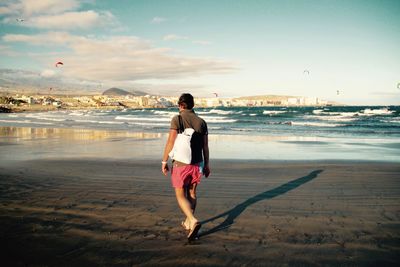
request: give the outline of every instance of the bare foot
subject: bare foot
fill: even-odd
[[[181,222],[182,227],[187,231],[191,230],[190,229],[190,224],[188,219],[186,217],[186,220]]]

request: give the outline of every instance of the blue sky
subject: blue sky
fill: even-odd
[[[90,0],[85,1],[69,0],[17,0],[0,2],[0,68],[36,72],[42,80],[57,78],[60,82],[80,84],[100,84],[104,87],[115,86],[127,89],[144,90],[153,94],[178,94],[191,91],[195,96],[212,96],[215,91],[222,97],[227,97],[270,94],[312,96],[348,104],[372,104],[387,105],[400,103],[400,44],[400,1],[357,1],[353,0],[333,1],[255,1],[142,1],[126,0],[112,1]],[[58,61],[63,61],[64,65],[58,69],[53,65]]]

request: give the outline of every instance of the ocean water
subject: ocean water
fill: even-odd
[[[208,122],[210,137],[210,143],[214,157],[223,158],[260,159],[339,159],[400,161],[400,106],[377,107],[373,106],[331,106],[327,107],[233,107],[203,108],[195,109],[196,113]],[[5,127],[63,128],[74,129],[115,130],[133,133],[155,133],[162,134],[161,143],[165,141],[171,118],[179,113],[177,108],[170,109],[110,110],[63,110],[48,112],[26,113],[0,113],[0,126]]]
[[[352,137],[359,136],[385,138],[400,138],[400,106],[380,107],[363,107],[357,106],[335,107],[248,107],[195,109],[196,113],[207,121],[211,134],[248,135],[260,135],[279,136],[284,135],[297,136]],[[26,113],[0,113],[0,126],[55,127],[124,130],[139,132],[163,132],[169,129],[169,124],[172,117],[178,113],[177,107],[168,109],[116,110],[81,110],[75,111],[63,110],[48,112]]]

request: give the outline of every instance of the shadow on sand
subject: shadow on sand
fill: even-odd
[[[202,222],[203,225],[210,222],[223,217],[228,216],[222,223],[211,229],[206,231],[199,234],[199,237],[201,237],[229,228],[234,222],[236,218],[240,216],[243,211],[248,207],[260,201],[273,198],[279,196],[288,192],[312,180],[318,176],[323,170],[315,170],[309,174],[286,183],[278,187],[264,192],[256,195],[241,203],[237,205],[233,208],[216,216],[206,220]]]

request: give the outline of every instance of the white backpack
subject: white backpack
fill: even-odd
[[[173,160],[188,164],[190,164],[192,159],[191,142],[192,134],[196,131],[192,128],[188,128],[184,129],[180,115],[178,115],[179,123],[179,129],[178,134],[175,140],[173,148],[169,154],[169,155]]]

